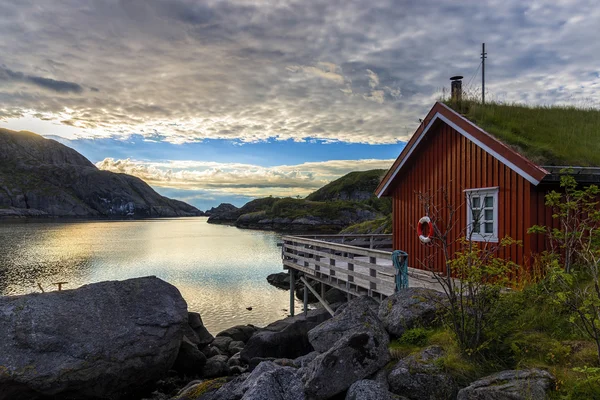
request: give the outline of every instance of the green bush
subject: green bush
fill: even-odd
[[[568,398],[570,400],[583,399],[600,400],[600,368],[586,367],[581,368],[574,368],[574,371],[582,374],[583,376],[575,381],[570,391]]]
[[[433,331],[418,327],[417,328],[413,328],[406,331],[398,340],[399,343],[408,345],[421,346],[421,347],[426,345],[429,337]]]

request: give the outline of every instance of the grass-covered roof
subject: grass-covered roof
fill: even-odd
[[[535,107],[512,104],[486,103],[485,107],[476,101],[463,101],[459,103],[448,101],[445,103],[484,130],[532,161],[539,165],[600,167],[600,110],[591,108],[582,108],[555,106],[541,106]]]

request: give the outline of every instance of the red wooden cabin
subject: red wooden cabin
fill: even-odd
[[[450,203],[457,207],[455,218],[457,223],[448,240],[453,243],[457,237],[472,234],[472,241],[495,242],[506,236],[522,241],[522,246],[512,246],[504,250],[502,256],[521,265],[527,265],[532,254],[544,250],[546,246],[544,235],[527,234],[528,228],[534,225],[553,225],[552,210],[545,206],[545,196],[550,190],[558,188],[560,167],[545,167],[536,164],[479,127],[445,104],[437,102],[432,108],[383,179],[376,191],[377,196],[393,196],[393,248],[409,253],[409,266],[422,269],[424,260],[434,260],[434,267],[440,271],[445,266],[443,255],[434,246],[422,244],[417,233],[418,220],[426,214],[419,193],[431,195],[431,204],[439,207],[443,206],[445,192]],[[581,177],[589,176],[597,180],[598,170],[588,174],[588,170],[580,168]],[[472,220],[473,208],[481,218],[474,224]],[[447,221],[437,221],[439,225]]]

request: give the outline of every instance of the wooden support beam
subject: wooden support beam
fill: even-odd
[[[304,308],[303,309],[305,318],[307,316],[308,308],[308,285],[305,280],[304,277],[301,277],[301,280],[305,283],[303,297],[303,304]]]
[[[305,287],[309,289],[315,296],[324,307],[332,316],[334,315],[334,311],[333,310],[330,306],[317,292],[306,280],[304,277],[300,277],[300,280],[304,283]]]

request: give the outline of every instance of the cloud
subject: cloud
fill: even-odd
[[[340,67],[332,63],[324,62],[320,62],[315,66],[294,66],[296,65],[288,66],[286,69],[291,72],[296,73],[301,71],[309,75],[317,77],[326,79],[334,82],[338,84],[344,84],[345,80],[346,80],[341,71]]]
[[[194,161],[164,161],[160,162],[107,158],[95,164],[100,169],[137,176],[154,187],[176,189],[182,191],[201,191],[218,195],[233,194],[247,197],[276,196],[305,196],[333,180],[351,171],[389,168],[393,161],[372,159],[358,160],[338,160],[319,162],[311,162],[295,165],[283,165],[271,167],[263,167],[249,164]]]
[[[503,101],[536,104],[580,104],[600,107],[600,78],[596,67],[600,62],[600,43],[596,37],[600,9],[594,0],[522,2],[518,0],[456,1],[373,0],[366,8],[363,1],[238,0],[220,1],[171,0],[121,1],[66,0],[39,2],[8,0],[0,2],[0,52],[3,56],[0,86],[0,119],[39,115],[75,127],[83,137],[98,135],[126,138],[135,133],[176,144],[217,138],[253,143],[270,139],[302,141],[316,139],[354,143],[388,144],[407,139],[453,75],[462,74],[475,92],[480,88],[477,71],[481,41],[486,41],[488,56],[486,68],[489,97]]]
[[[21,82],[26,83],[58,93],[80,93],[83,91],[83,87],[76,83],[51,79],[37,76],[27,75],[20,72],[13,71],[7,68],[0,66],[0,81],[11,82]]]

